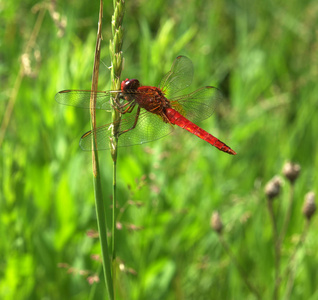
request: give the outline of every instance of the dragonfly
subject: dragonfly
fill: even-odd
[[[192,81],[194,72],[192,63],[190,59],[184,56],[178,56],[174,61],[170,70],[163,78],[160,83],[159,87],[141,85],[138,79],[126,79],[122,81],[120,90],[98,91],[94,92],[89,90],[63,90],[57,93],[55,97],[56,101],[60,104],[90,109],[90,98],[93,93],[96,98],[96,103],[94,108],[110,112],[113,108],[117,110],[121,113],[121,120],[98,127],[83,134],[80,140],[80,147],[84,150],[92,150],[92,142],[94,136],[97,150],[104,150],[112,148],[113,128],[116,125],[118,140],[118,147],[141,144],[159,139],[171,133],[174,129],[176,125],[195,135],[220,150],[234,156],[236,152],[223,142],[194,123],[201,121],[211,116],[214,112],[215,108],[222,99],[222,95],[217,88],[210,86],[206,86],[188,94],[180,95],[180,92],[189,87]],[[116,99],[112,102],[111,103],[111,99]]]

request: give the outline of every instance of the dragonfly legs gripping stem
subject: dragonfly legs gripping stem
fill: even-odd
[[[134,123],[131,128],[124,130],[118,133],[118,137],[119,136],[124,133],[125,133],[135,128],[138,121],[138,120],[140,113],[140,106],[138,106],[135,119]],[[133,108],[135,105],[136,104],[133,104]]]

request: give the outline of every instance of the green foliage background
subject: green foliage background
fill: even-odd
[[[271,299],[274,269],[272,236],[263,190],[266,182],[281,170],[284,161],[297,161],[302,167],[301,176],[297,182],[292,220],[283,250],[284,264],[305,221],[300,213],[304,194],[310,190],[317,191],[317,177],[318,87],[317,83],[318,67],[318,3],[314,1],[209,1],[193,0],[179,1],[141,0],[126,2],[123,78],[139,78],[144,85],[157,85],[177,55],[186,55],[194,62],[195,73],[192,89],[207,85],[219,86],[225,97],[214,116],[200,125],[232,147],[239,154],[234,157],[221,152],[178,128],[173,135],[146,145],[119,150],[118,181],[119,207],[124,207],[119,220],[123,227],[118,236],[118,255],[127,270],[134,269],[137,275],[123,272],[118,275],[117,299],[255,299],[248,289],[210,227],[210,217],[214,210],[220,211],[225,227],[224,235],[252,282],[259,287],[264,299]],[[101,299],[105,293],[103,280],[91,286],[76,270],[87,270],[102,276],[100,264],[90,256],[101,252],[98,240],[87,236],[88,230],[96,228],[90,153],[82,152],[78,146],[79,136],[89,129],[89,111],[58,105],[54,100],[55,93],[64,89],[89,89],[93,64],[99,1],[59,1],[55,10],[67,20],[64,34],[61,38],[50,13],[46,12],[35,45],[30,53],[30,72],[23,77],[1,149],[0,176],[0,299]],[[0,1],[0,39],[0,115],[3,122],[21,65],[21,59],[37,18],[34,6],[46,3],[19,1]],[[298,259],[294,288],[290,299],[318,299],[316,219]],[[111,36],[112,1],[105,1],[104,6],[102,58],[105,64],[100,71],[100,89],[105,90],[110,87],[108,43]],[[111,155],[104,151],[100,157],[105,201],[110,201],[112,177]],[[285,184],[277,209],[277,214],[283,218],[289,186]],[[63,262],[75,268],[72,274],[57,266]],[[143,206],[128,205],[128,200],[140,201]],[[98,112],[101,122],[106,113]]]

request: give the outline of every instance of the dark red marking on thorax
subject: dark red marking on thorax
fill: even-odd
[[[125,100],[130,101],[128,102],[135,101],[142,108],[148,111],[158,115],[162,116],[163,112],[165,108],[170,108],[171,106],[169,101],[164,94],[159,88],[151,86],[140,86],[138,79],[125,79],[121,84],[121,88],[123,92],[123,96]]]

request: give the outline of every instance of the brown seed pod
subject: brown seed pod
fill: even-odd
[[[219,235],[222,232],[223,228],[223,224],[220,216],[218,212],[214,211],[211,217],[211,222],[210,222],[212,229],[216,231]]]
[[[279,195],[282,184],[282,181],[280,177],[279,176],[275,176],[266,184],[265,189],[265,193],[268,198],[268,200],[272,200]]]
[[[309,221],[311,218],[314,214],[316,210],[315,195],[315,193],[311,191],[312,192],[308,192],[305,196],[304,204],[302,210],[303,214]]]
[[[291,162],[287,162],[283,167],[283,169],[282,171],[285,177],[293,184],[298,177],[300,173],[301,169],[300,165]]]

